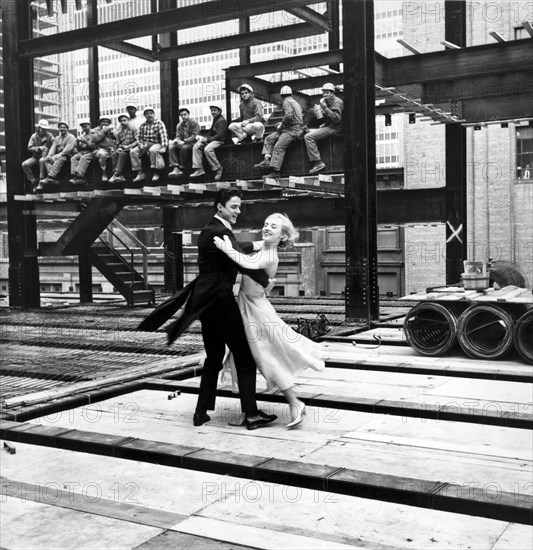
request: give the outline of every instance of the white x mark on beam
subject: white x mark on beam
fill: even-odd
[[[459,225],[457,229],[454,228],[452,224],[448,221],[447,220],[447,225],[450,229],[452,233],[446,241],[446,245],[450,242],[455,238],[457,238],[460,243],[463,244],[463,242],[460,236],[460,233],[462,233],[462,224]]]

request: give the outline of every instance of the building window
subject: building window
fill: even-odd
[[[517,149],[517,178],[523,180],[532,180],[532,175],[531,171],[533,166],[533,129],[532,125],[527,127],[519,127],[516,132],[517,142],[516,151]]]

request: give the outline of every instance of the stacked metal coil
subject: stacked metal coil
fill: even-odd
[[[458,320],[462,312],[466,309],[467,305],[458,303],[442,304],[434,302],[421,302],[411,309],[406,316],[403,327],[409,345],[420,354],[430,356],[439,356],[444,354],[457,344],[457,334]]]
[[[483,359],[499,359],[508,354],[513,348],[513,332],[518,309],[508,310],[493,304],[475,304],[468,308],[459,318],[458,331],[458,341],[464,352],[472,358]]]
[[[533,308],[531,308],[519,318],[515,325],[514,338],[515,347],[524,360],[525,360],[533,365]]]

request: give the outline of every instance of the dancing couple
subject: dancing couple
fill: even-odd
[[[277,387],[284,395],[290,406],[290,421],[286,426],[290,428],[300,425],[306,407],[294,391],[294,377],[301,370],[307,368],[322,370],[325,364],[320,358],[320,346],[295,332],[279,318],[266,296],[265,290],[272,286],[279,262],[278,248],[294,242],[298,234],[287,216],[276,213],[267,217],[262,230],[263,241],[252,243],[237,243],[231,229],[240,214],[241,201],[240,190],[233,188],[224,188],[217,192],[214,202],[215,215],[200,233],[198,244],[199,276],[171,298],[159,306],[140,326],[140,330],[154,330],[185,304],[183,314],[168,326],[169,343],[175,340],[196,317],[200,318],[206,354],[196,409],[193,418],[194,425],[199,426],[211,420],[206,411],[214,410],[218,377],[222,368],[227,345],[231,352],[236,370],[242,414],[230,424],[255,429],[273,422],[277,417],[258,409],[255,396],[257,366],[270,387]],[[238,270],[242,272],[242,283],[236,300],[232,290]]]

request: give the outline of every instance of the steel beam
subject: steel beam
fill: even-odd
[[[412,56],[399,57],[392,59],[380,58],[381,62],[385,65],[382,83],[376,82],[385,86],[398,86],[407,84],[428,83],[439,81],[456,80],[462,78],[468,79],[473,77],[500,74],[507,74],[519,71],[531,72],[532,68],[533,50],[533,40],[525,39],[503,43],[494,43],[453,50],[434,52]]]
[[[336,50],[340,48],[340,7],[338,1],[329,1],[327,5],[327,12],[331,27],[328,38],[328,50]],[[334,63],[329,65],[330,69],[337,71],[340,71],[340,63]]]
[[[466,165],[467,159],[466,148],[466,128],[458,124],[448,124],[445,129],[446,208],[446,284],[456,284],[460,282],[463,269],[463,262],[467,257],[466,175]],[[450,41],[462,47],[466,45],[466,3],[456,0],[445,0],[445,40]]]
[[[147,61],[154,62],[156,61],[156,54],[150,50],[125,42],[118,42],[116,43],[106,44],[105,47],[109,49],[142,59]]]
[[[164,248],[165,252],[164,257],[164,285],[165,291],[173,293],[182,288],[184,284],[183,242],[182,227],[177,231],[173,224],[173,214],[175,209],[171,209],[163,208]],[[208,218],[206,218],[202,226],[204,226]]]
[[[33,64],[31,60],[20,60],[18,56],[17,44],[20,40],[31,36],[32,26],[29,3],[18,0],[3,0],[2,5],[3,41],[3,71],[5,131],[6,145],[7,206],[8,249],[9,257],[9,298],[11,306],[25,308],[40,306],[39,271],[37,256],[36,216],[23,214],[23,210],[34,210],[34,203],[25,203],[13,200],[15,195],[25,194],[25,183],[21,168],[21,162],[25,159],[29,136],[35,131],[34,122]]]
[[[239,61],[241,65],[249,64],[251,60],[250,53],[250,45],[248,44],[241,47],[239,51]],[[248,35],[250,32],[250,21],[249,17],[241,17],[239,20],[239,35]]]
[[[253,63],[245,66],[238,66],[227,68],[228,77],[232,79],[245,77],[251,75],[271,74],[272,73],[301,69],[342,62],[343,58],[343,50],[335,50],[319,52],[304,55],[278,59],[269,61]]]
[[[275,42],[319,34],[321,31],[314,26],[307,23],[298,24],[266,29],[245,34],[238,34],[199,42],[195,42],[162,49],[156,54],[157,59],[161,61],[184,58],[240,48],[244,48],[253,45],[265,44]]]
[[[294,90],[303,90],[310,89],[308,90],[319,88],[326,82],[330,82],[336,85],[340,85],[344,83],[344,76],[343,72],[338,74],[328,74],[312,77],[283,81],[283,84],[290,86]]]
[[[398,225],[413,223],[444,223],[446,219],[445,202],[445,187],[439,188],[404,190],[378,190],[377,195],[377,220],[379,224]],[[318,196],[303,195],[276,199],[277,207],[288,215],[296,226],[300,228],[315,226],[339,225],[339,221],[343,216],[346,202],[344,197]],[[202,229],[212,214],[212,204],[207,203],[198,205],[182,205],[178,208],[163,209],[174,213],[164,222],[170,224],[169,231],[194,230]],[[239,227],[257,227],[257,220],[262,220],[272,213],[272,202],[260,201],[248,202],[245,193],[241,216],[239,218]]]
[[[379,319],[379,293],[377,271],[376,168],[375,133],[375,72],[374,29],[374,5],[372,0],[352,3],[343,2],[344,86],[344,148],[345,186],[346,286],[345,299],[347,320],[364,321],[368,324]]]
[[[185,30],[195,27],[219,23],[230,20],[259,15],[288,8],[303,6],[313,2],[306,0],[264,0],[260,2],[250,2],[246,0],[227,0],[222,1],[215,0],[175,9],[129,18],[124,20],[101,24],[96,29],[85,28],[32,39],[22,40],[19,44],[19,52],[22,57],[40,57],[110,43],[114,43],[150,35]]]
[[[80,303],[91,303],[93,300],[93,292],[92,285],[93,281],[92,272],[92,264],[87,251],[83,251],[78,256],[79,289]]]
[[[332,29],[331,23],[328,19],[311,8],[305,6],[303,7],[288,8],[286,11],[308,23],[320,28],[323,32],[330,32]]]
[[[178,122],[179,96],[178,60],[169,60],[160,63],[160,75],[161,119],[164,123],[171,137]],[[177,32],[173,32],[160,35],[159,40],[162,46],[173,47],[177,44]],[[168,10],[177,6],[177,0],[159,0],[159,9]]]
[[[98,46],[96,46],[88,49],[88,76],[89,98],[89,107],[90,119],[93,126],[97,126],[100,115],[100,98],[99,75]],[[97,28],[98,24],[98,10],[97,8],[98,0],[87,0],[87,10],[86,15],[88,28]]]
[[[491,97],[480,100],[463,101],[461,105],[461,117],[468,122],[478,122],[500,120],[509,120],[529,117],[533,117],[533,96],[530,92],[529,94],[510,95],[506,97]]]
[[[423,102],[432,103],[439,103],[447,101],[480,100],[490,97],[500,97],[507,98],[521,94],[530,94],[533,87],[533,71],[513,71],[512,73],[491,75],[475,76],[467,78],[430,82],[417,86],[419,95],[414,96],[421,98]],[[416,85],[408,86],[414,89]]]

